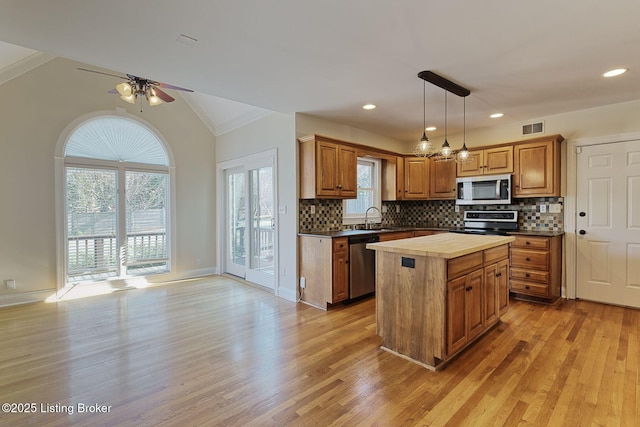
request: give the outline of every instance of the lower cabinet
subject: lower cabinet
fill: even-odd
[[[448,260],[447,305],[447,354],[452,355],[463,348],[471,341],[499,321],[499,317],[508,311],[509,288],[508,290],[509,250],[508,245],[503,245],[494,248]]]
[[[349,290],[349,249],[347,237],[333,238],[329,237],[299,236],[300,254],[299,262],[300,276],[304,278],[305,286],[300,295],[301,300],[319,308],[326,309],[328,304],[334,304],[347,299]]]
[[[331,303],[336,303],[346,300],[349,296],[349,257],[348,238],[335,238],[333,241],[332,264],[332,288]]]
[[[561,296],[562,264],[562,236],[540,236],[518,235],[512,245],[511,252],[510,286],[512,293],[545,302],[554,302]]]

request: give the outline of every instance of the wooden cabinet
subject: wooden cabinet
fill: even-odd
[[[395,240],[410,238],[414,237],[415,236],[414,231],[399,231],[397,232],[390,232],[380,233],[379,236],[379,241],[381,242]]]
[[[399,156],[398,156],[392,159],[382,159],[382,187],[381,196],[383,201],[389,201],[404,200],[404,158]]]
[[[560,144],[563,140],[562,136],[556,135],[551,137],[541,138],[514,145],[514,160],[513,197],[545,197],[560,196]]]
[[[357,151],[355,147],[341,143],[336,140],[316,135],[299,139],[300,147],[300,197],[304,199],[323,198],[357,198]]]
[[[508,309],[508,281],[509,251],[508,244],[492,248],[449,260],[447,264],[448,279],[447,286],[447,354],[452,355],[464,347],[477,336],[495,324]]]
[[[451,355],[461,349],[469,342],[483,331],[484,327],[482,302],[483,298],[483,253],[482,251],[448,260],[447,305],[447,354]]]
[[[502,146],[470,151],[470,157],[467,162],[457,162],[457,176],[461,177],[466,176],[473,176],[487,174],[509,174],[513,173],[513,160],[514,156],[512,144],[506,146]]]
[[[510,281],[511,292],[518,295],[532,297],[547,302],[553,302],[561,296],[561,282],[562,264],[561,260],[562,244],[562,236],[536,236],[518,235],[512,245],[511,252]]]
[[[421,200],[429,198],[430,177],[429,172],[430,159],[425,157],[404,157],[404,200]]]
[[[451,199],[455,199],[456,193],[456,162],[452,160],[446,161],[432,159],[430,166],[430,191],[429,198],[442,200]]]
[[[427,236],[437,234],[446,233],[447,231],[424,230],[423,230],[417,230],[414,232],[414,236],[416,237]]]
[[[327,310],[327,305],[336,303],[348,299],[349,273],[349,250],[347,237],[336,238],[309,236],[299,236],[300,255],[299,262],[300,278],[304,277],[305,288],[301,290],[301,300],[309,304]]]
[[[332,269],[332,288],[331,303],[336,303],[348,299],[349,295],[349,257],[348,238],[344,237],[345,238],[333,238]]]

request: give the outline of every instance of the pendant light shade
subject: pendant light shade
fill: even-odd
[[[456,156],[456,160],[461,163],[465,163],[471,160],[470,153],[466,146],[466,97],[463,97],[463,145],[461,149]]]
[[[445,135],[445,139],[440,151],[437,154],[437,160],[442,161],[446,161],[455,160],[455,154],[449,143],[447,139],[447,130],[448,126],[447,119],[447,114],[448,106],[447,95],[448,91],[445,90],[445,130],[444,128]]]
[[[414,149],[414,155],[420,157],[428,157],[432,155],[434,151],[433,145],[428,139],[426,132],[426,84],[423,80],[423,134],[420,140],[417,144]]]

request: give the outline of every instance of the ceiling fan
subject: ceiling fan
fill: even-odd
[[[193,90],[180,87],[128,74],[124,76],[93,70],[82,68],[76,68],[79,70],[120,78],[126,81],[116,85],[115,89],[108,91],[108,93],[119,94],[121,99],[133,105],[138,98],[145,98],[151,107],[164,103],[172,102],[176,100],[160,88],[184,91],[189,92],[193,92]],[[142,100],[141,102],[141,112],[142,110]]]

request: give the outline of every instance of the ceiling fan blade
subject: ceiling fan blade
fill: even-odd
[[[159,87],[160,87],[168,89],[184,91],[189,92],[194,92],[193,90],[177,86],[164,83],[156,82],[153,83]]]
[[[154,89],[156,96],[162,100],[163,101],[168,103],[174,101],[174,98],[169,95],[165,92],[156,87]]]
[[[95,73],[119,78],[126,80],[128,79],[124,76],[112,74],[99,71],[82,68],[77,68],[77,70]]]

